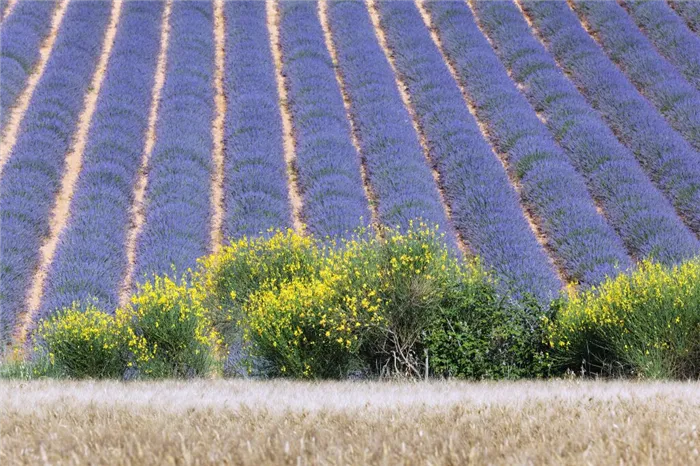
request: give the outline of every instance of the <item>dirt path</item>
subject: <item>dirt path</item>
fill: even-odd
[[[385,34],[381,26],[380,21],[379,13],[377,9],[376,0],[368,0],[367,5],[368,11],[379,43],[394,74],[396,85],[398,89],[405,108],[406,108],[411,118],[411,122],[418,137],[428,166],[432,173],[438,192],[440,200],[450,225],[449,226],[457,239],[457,244],[461,252],[466,256],[472,255],[464,238],[455,226],[452,220],[452,213],[451,208],[446,199],[440,176],[436,169],[431,157],[429,146],[410,98],[407,87],[401,78],[396,67],[392,53],[388,45]]]
[[[371,216],[371,223],[377,232],[381,231],[379,227],[380,223],[378,215],[378,200],[368,176],[366,159],[360,147],[356,124],[351,113],[351,102],[346,90],[345,82],[338,64],[338,60],[337,51],[333,42],[328,16],[328,4],[327,0],[322,0],[318,2],[318,13],[320,21],[324,34],[325,43],[331,57],[337,82],[342,95],[347,119],[348,119],[351,129],[351,137],[352,143],[356,150],[360,161],[360,172],[366,197],[367,197]]]
[[[80,116],[72,147],[67,155],[59,193],[52,211],[49,225],[50,231],[40,250],[40,264],[32,280],[26,303],[26,312],[20,317],[20,327],[17,333],[17,342],[25,342],[29,327],[32,323],[39,308],[43,294],[48,271],[55,255],[60,236],[68,222],[72,197],[74,193],[76,183],[82,167],[82,159],[86,144],[91,121],[96,108],[97,101],[104,79],[105,73],[114,43],[124,0],[115,0],[112,6],[110,21],[106,31],[100,58],[86,95],[84,108]]]
[[[267,25],[270,39],[270,43],[276,74],[276,78],[279,97],[279,103],[282,120],[284,144],[284,156],[287,167],[289,197],[292,210],[292,221],[294,230],[300,233],[304,232],[304,225],[302,221],[302,201],[297,181],[295,142],[291,115],[289,107],[282,61],[281,47],[279,35],[279,15],[277,1],[266,1]]]
[[[52,17],[50,30],[48,35],[43,41],[39,51],[40,57],[28,79],[27,84],[24,90],[20,95],[15,105],[12,109],[0,142],[0,176],[12,152],[17,141],[18,134],[20,125],[25,115],[34,92],[45,70],[46,64],[54,46],[59,28],[63,21],[69,0],[62,0],[55,9]]]
[[[156,139],[156,126],[162,90],[164,85],[165,79],[170,32],[170,17],[172,9],[172,0],[167,0],[163,13],[161,30],[159,55],[157,61],[151,100],[151,105],[141,162],[133,193],[133,203],[131,209],[130,222],[125,245],[127,258],[127,265],[120,293],[120,306],[127,304],[132,292],[136,260],[136,245],[141,232],[145,224],[145,197],[151,158]]]
[[[225,161],[224,146],[224,127],[227,103],[223,85],[225,65],[225,33],[224,0],[215,0],[214,5],[215,67],[214,81],[215,93],[215,116],[212,127],[213,143],[213,170],[211,184],[212,223],[211,228],[211,249],[214,254],[220,249],[223,239],[223,233],[222,229],[224,214],[224,165]]]
[[[0,12],[0,22],[4,22],[9,16],[11,14],[15,7],[18,2],[18,0],[8,0],[6,5],[3,11]]]

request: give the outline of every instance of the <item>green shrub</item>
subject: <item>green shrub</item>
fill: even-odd
[[[548,322],[549,343],[554,360],[558,365],[576,371],[580,369],[597,374],[633,375],[651,378],[697,378],[700,374],[700,259],[694,259],[674,268],[646,261],[631,273],[619,275],[588,291],[573,294],[554,319]]]
[[[547,311],[541,308],[537,302],[527,299],[520,305],[510,303],[497,295],[495,286],[487,281],[463,288],[443,310],[431,327],[426,339],[431,371],[436,376],[476,379],[512,379],[526,377],[541,377],[549,374],[549,361],[544,339],[543,317]]]
[[[36,357],[39,362],[44,355],[48,360],[48,371],[62,374],[71,378],[121,378],[128,367],[145,360],[146,356],[143,352],[143,340],[134,334],[123,314],[118,313],[116,317],[103,312],[91,304],[81,305],[76,303],[72,307],[59,312],[40,323],[36,335]]]
[[[494,281],[477,260],[459,261],[451,252],[435,229],[419,224],[410,226],[405,232],[388,228],[380,238],[363,231],[334,248],[321,249],[310,256],[317,259],[319,265],[309,264],[309,273],[297,278],[291,277],[281,286],[277,282],[262,284],[258,292],[252,294],[242,309],[246,343],[251,345],[252,356],[264,361],[268,375],[311,378],[342,377],[356,371],[385,376],[423,377],[426,369],[425,351],[436,375],[478,378],[541,374],[544,366],[539,321],[532,308],[516,307],[498,298]]]
[[[130,324],[134,333],[143,339],[148,357],[139,367],[140,371],[148,377],[185,377],[206,376],[211,370],[215,361],[215,354],[219,341],[211,323],[208,319],[202,303],[202,297],[196,288],[188,286],[186,282],[177,283],[166,277],[156,277],[153,282],[149,282],[141,286],[131,300],[131,304],[125,311],[130,317]]]

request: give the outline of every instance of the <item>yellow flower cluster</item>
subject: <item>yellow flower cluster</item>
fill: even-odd
[[[35,339],[37,346],[44,345],[47,350],[50,364],[54,365],[58,362],[68,370],[78,371],[78,376],[82,370],[89,376],[119,376],[119,369],[124,363],[128,366],[148,362],[150,358],[144,339],[136,334],[131,326],[131,318],[125,311],[119,310],[113,315],[105,313],[92,304],[81,306],[76,302],[72,307],[40,322]]]
[[[209,347],[213,350],[222,342],[214,330],[202,303],[204,296],[201,289],[189,286],[184,282],[178,283],[167,277],[155,277],[154,281],[143,284],[131,299],[131,305],[126,311],[142,326],[147,323],[157,329],[162,328],[163,331],[173,331],[182,330],[191,332],[196,342],[201,345]],[[152,349],[153,353],[157,352],[157,348]]]

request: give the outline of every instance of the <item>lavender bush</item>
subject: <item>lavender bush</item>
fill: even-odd
[[[696,150],[700,150],[700,92],[688,83],[675,68],[664,59],[636,26],[621,6],[614,2],[573,0],[573,4],[576,12],[586,21],[610,59],[616,63],[640,91],[670,123]]]
[[[155,144],[151,160],[146,195],[146,222],[137,246],[136,276],[138,281],[153,274],[169,273],[172,267],[181,272],[194,265],[199,257],[210,251],[211,208],[210,201],[210,183],[212,172],[212,122],[214,114],[214,90],[213,85],[214,63],[213,10],[211,3],[176,1],[173,5],[170,21],[171,30],[167,57],[166,78],[162,92],[162,100],[159,110]]]
[[[692,33],[682,21],[665,2],[644,0],[625,0],[623,5],[634,20],[651,41],[659,52],[680,71],[686,80],[700,91],[700,37]],[[700,17],[700,8],[697,13]]]
[[[12,13],[2,24],[0,31],[0,81],[3,90],[0,94],[0,132],[4,129],[11,109],[26,86],[28,78],[39,58],[39,49],[42,42],[48,33],[51,25],[52,13],[56,5],[56,1],[26,1],[18,3]]]
[[[514,84],[488,42],[478,29],[469,10],[451,2],[428,2],[427,6],[447,55],[453,62],[460,80],[474,102],[478,116],[486,125],[497,150],[506,155],[513,174],[521,185],[524,203],[535,213],[556,257],[569,279],[585,285],[596,284],[606,277],[630,266],[631,262],[620,239],[598,212],[582,178],[570,163],[567,157]],[[396,29],[403,25],[421,21],[415,6],[402,3],[392,3],[381,6],[389,29]]]
[[[451,209],[453,223],[473,252],[482,257],[485,263],[496,270],[505,284],[521,293],[528,292],[544,300],[556,293],[561,285],[543,250],[537,242],[519,206],[517,196],[500,163],[481,134],[476,122],[464,104],[459,90],[440,54],[421,24],[412,23],[388,36],[389,48],[402,53],[393,53],[397,71],[407,85],[412,104],[429,147],[431,158],[440,176],[445,198]],[[385,89],[393,89],[393,95],[385,90],[396,103],[399,98],[391,75],[383,76],[391,71],[374,36],[365,6],[358,2],[331,4],[330,12],[344,71],[351,65],[360,67],[369,60],[373,65],[371,76],[385,70],[376,80],[385,83]],[[384,124],[368,120],[369,129],[362,129],[380,134]],[[368,106],[377,99],[376,92],[360,100]],[[343,48],[356,46],[357,53],[351,57]],[[360,81],[368,72],[357,70],[354,79]],[[358,46],[361,32],[365,40]],[[395,127],[403,122],[394,120]],[[379,105],[388,106],[382,100]]]
[[[697,34],[700,34],[700,2],[693,0],[668,0],[669,5],[675,10],[675,12],[683,18],[687,24],[689,28]]]
[[[652,179],[671,200],[686,222],[696,234],[700,233],[700,155],[677,133],[669,125],[605,55],[591,37],[581,27],[578,19],[565,3],[554,1],[523,1],[522,4],[536,30],[560,65],[623,143],[630,148]]]
[[[272,228],[285,229],[291,227],[291,214],[288,193],[286,167],[284,159],[281,116],[269,38],[266,23],[266,10],[264,2],[254,1],[225,2],[226,31],[226,68],[224,78],[227,107],[225,126],[225,209],[224,231],[226,237],[237,238],[246,235],[254,235]]]
[[[497,53],[533,106],[541,112],[548,126],[576,168],[586,176],[589,188],[605,211],[607,217],[634,256],[640,259],[651,258],[666,263],[676,263],[700,252],[700,244],[695,236],[681,221],[670,204],[652,184],[628,149],[621,144],[595,111],[578,92],[576,88],[566,77],[536,38],[531,35],[527,24],[515,3],[478,1],[472,3],[476,17],[494,45]],[[455,11],[468,8],[465,4],[454,7]]]
[[[340,68],[351,105],[350,112],[356,126],[361,151],[366,161],[368,176],[378,202],[378,213],[381,223],[394,227],[407,228],[411,220],[421,217],[429,223],[439,225],[454,243],[454,238],[433,177],[411,121],[411,117],[403,103],[391,68],[379,44],[364,3],[355,1],[339,2],[329,2],[328,11],[329,20]]]
[[[160,33],[163,2],[129,1],[124,4],[124,8],[89,133],[81,170],[72,202],[70,222],[60,239],[55,257],[47,278],[43,304],[38,316],[45,317],[55,310],[70,306],[75,301],[85,301],[89,298],[97,299],[102,310],[113,311],[118,303],[119,289],[124,276],[127,261],[125,246],[133,197],[133,191],[144,148],[144,139],[148,123],[155,69],[160,46]]]
[[[104,34],[111,10],[111,4],[104,2],[87,2],[79,1],[69,5],[52,53],[21,125],[18,140],[3,171],[0,186],[0,318],[0,335],[7,338],[15,325],[17,317],[24,307],[26,293],[39,260],[42,240],[49,232],[50,213],[60,186],[66,154],[69,150],[79,117],[84,105],[84,98],[101,52]]]
[[[303,201],[303,219],[309,231],[318,237],[344,235],[369,221],[368,201],[362,187],[359,156],[352,144],[349,125],[330,56],[325,44],[323,33],[314,2],[285,2],[279,2],[280,16],[280,38],[282,51],[283,71],[285,75],[296,145],[298,181]]]

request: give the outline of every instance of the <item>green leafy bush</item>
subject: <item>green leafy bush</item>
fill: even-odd
[[[435,375],[440,376],[474,379],[512,379],[526,377],[541,377],[549,374],[549,361],[547,349],[544,343],[543,317],[549,312],[533,300],[525,299],[524,303],[516,305],[498,296],[492,283],[482,282],[463,288],[443,310],[431,327],[426,339],[430,368]]]
[[[517,308],[498,298],[494,281],[477,260],[459,261],[446,245],[437,231],[423,224],[416,224],[404,231],[386,229],[381,238],[363,231],[334,247],[311,243],[309,256],[317,262],[308,261],[306,274],[286,277],[281,285],[279,281],[262,282],[258,291],[251,294],[241,309],[245,340],[251,349],[251,355],[263,360],[268,375],[311,378],[343,377],[355,371],[384,376],[423,377],[426,370],[426,352],[434,374],[478,378],[523,375],[542,368],[542,340],[538,319],[527,312],[533,309]],[[472,359],[481,350],[481,358]]]
[[[553,358],[558,365],[576,371],[582,369],[596,374],[633,375],[651,378],[697,378],[700,374],[700,259],[695,259],[675,267],[668,267],[650,262],[642,262],[634,272],[609,279],[598,287],[571,295],[554,320],[548,322],[548,336]]]

